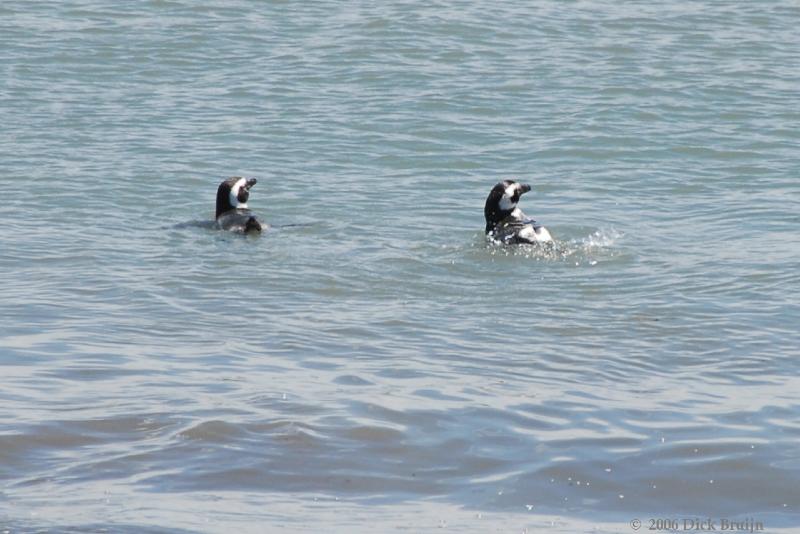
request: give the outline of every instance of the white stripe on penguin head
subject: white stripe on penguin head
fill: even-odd
[[[246,209],[247,207],[247,203],[239,203],[238,196],[241,188],[245,186],[247,181],[246,178],[240,178],[233,186],[229,194],[229,198],[231,206],[235,209],[239,208]]]
[[[517,203],[512,200],[512,198],[519,187],[519,184],[514,183],[506,187],[503,195],[499,202],[499,206],[502,211],[512,210],[515,208]]]

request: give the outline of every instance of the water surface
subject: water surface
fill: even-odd
[[[800,320],[798,202],[800,11],[794,2],[453,2],[222,2],[85,0],[70,2],[4,2],[0,8],[0,178],[6,203],[0,218],[0,527],[11,532],[97,532],[431,531],[629,532],[635,518],[754,518],[771,531],[800,529]],[[557,237],[556,251],[488,246],[483,237],[483,201],[494,183],[512,176],[534,185],[520,206]],[[258,177],[249,205],[276,228],[259,238],[229,235],[209,229],[217,183],[232,174]]]

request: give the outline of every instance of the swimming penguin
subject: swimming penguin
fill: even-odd
[[[265,225],[248,209],[247,202],[249,198],[249,191],[257,182],[255,178],[232,177],[219,184],[216,200],[216,224],[221,229],[244,233],[255,232],[261,232]]]
[[[552,237],[547,229],[526,216],[517,206],[521,195],[530,191],[531,186],[511,180],[506,180],[496,184],[488,195],[485,205],[484,212],[486,223],[485,232],[492,240],[504,244],[522,244],[549,243],[553,241]]]

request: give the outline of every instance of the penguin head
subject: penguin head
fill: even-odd
[[[250,190],[257,182],[255,178],[231,177],[220,184],[218,188],[216,200],[216,218],[227,211],[239,208],[246,209]]]
[[[531,190],[530,186],[526,184],[521,184],[513,180],[505,180],[496,184],[490,192],[486,200],[484,211],[486,222],[486,233],[489,233],[494,227],[498,223],[512,213],[516,208],[521,196]]]

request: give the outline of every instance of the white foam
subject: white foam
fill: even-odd
[[[605,229],[601,230],[598,230],[582,240],[581,244],[586,248],[605,248],[613,246],[623,235],[621,232],[611,229]]]

